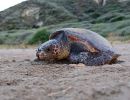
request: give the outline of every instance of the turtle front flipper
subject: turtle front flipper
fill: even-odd
[[[79,62],[83,63],[90,66],[96,66],[100,65],[109,64],[109,63],[112,59],[112,54],[110,54],[110,52],[103,51],[105,52],[93,53],[89,53],[85,54],[87,53],[85,52],[80,53],[79,58],[80,56]]]
[[[68,58],[68,59],[70,62],[71,63],[78,64],[80,60],[78,59],[80,59],[79,56],[79,55],[74,54],[70,54]]]
[[[84,65],[87,59],[88,57],[89,59],[88,55],[89,57],[89,53],[87,52],[82,52],[78,54],[72,53],[69,55],[68,60],[72,63],[78,64],[79,63],[84,63]]]
[[[80,53],[76,55],[77,54],[70,54],[69,59],[70,62],[73,63],[82,63],[89,66],[95,66],[107,64],[111,64],[112,59],[113,61],[113,55],[115,55],[111,52],[112,53],[108,52],[104,51],[105,52],[97,53],[83,52]]]

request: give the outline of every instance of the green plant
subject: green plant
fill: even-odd
[[[49,31],[48,33],[47,29],[43,29],[38,31],[31,37],[33,38],[29,39],[28,44],[37,44],[38,43],[47,41],[49,38]]]
[[[0,44],[3,44],[4,42],[0,37]]]
[[[118,16],[116,17],[111,19],[110,22],[122,21],[122,20],[126,18],[123,16]]]

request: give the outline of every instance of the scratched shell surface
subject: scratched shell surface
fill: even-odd
[[[54,37],[58,35],[62,32],[64,32],[66,36],[70,39],[71,42],[75,42],[75,41],[77,42],[81,42],[86,44],[88,48],[89,46],[90,48],[92,47],[98,50],[102,51],[106,51],[111,50],[109,51],[114,51],[111,45],[108,40],[107,40],[103,37],[101,36],[97,33],[86,29],[78,28],[65,28],[58,30],[55,32],[51,34],[50,39],[56,38]]]

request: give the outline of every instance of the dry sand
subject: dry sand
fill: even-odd
[[[122,55],[119,59],[123,61],[116,64],[111,65],[97,66],[86,66],[82,64],[77,65],[73,64],[49,64],[37,65],[34,63],[32,63],[35,58],[35,49],[1,49],[0,52],[0,100],[130,100],[130,44],[116,44],[114,46],[118,53],[122,54]]]

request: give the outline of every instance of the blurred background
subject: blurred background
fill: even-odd
[[[92,30],[98,33],[107,38],[111,41],[129,41],[130,39],[130,0],[20,0],[22,1],[16,0],[9,0],[12,2],[7,2],[7,0],[4,1],[6,1],[3,6],[2,2],[3,8],[1,5],[0,12],[0,45],[30,45],[39,44],[44,42],[48,40],[48,38],[49,34],[56,30],[56,29],[68,27],[73,27],[84,28]]]

